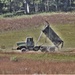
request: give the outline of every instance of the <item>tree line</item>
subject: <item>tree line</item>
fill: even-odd
[[[26,14],[28,14],[40,12],[45,12],[58,11],[63,11],[68,12],[66,11],[71,11],[75,10],[75,0],[0,0],[0,14],[7,13],[11,12],[9,13],[15,13],[16,12],[17,13],[18,12]]]

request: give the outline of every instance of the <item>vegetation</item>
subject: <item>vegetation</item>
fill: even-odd
[[[17,62],[18,60],[18,58],[16,57],[11,57],[10,60],[11,61]]]
[[[75,54],[71,53],[5,53],[1,52],[0,55],[0,65],[1,63],[0,68],[1,68],[0,70],[0,74],[74,74],[75,72]],[[18,59],[18,62],[15,61]]]
[[[66,11],[64,12],[69,11],[75,10],[75,0],[0,0],[0,14],[9,13],[13,13],[13,15],[22,13],[23,14],[29,14],[33,13],[42,12],[57,11]]]
[[[50,61],[61,62],[62,60],[62,62],[75,61],[75,54],[67,52],[63,53],[65,52],[60,53],[62,52],[56,53],[46,53],[48,52],[44,53],[45,52],[41,53],[40,52],[36,53],[38,52],[34,53],[35,52],[29,53],[20,53],[16,52],[18,53],[12,52],[8,53],[10,52],[0,52],[0,57],[4,57],[5,56],[9,58],[11,62],[12,61],[16,62],[20,60],[26,60],[24,59],[31,60],[41,61],[39,60],[44,61],[44,60],[47,61],[45,60]]]
[[[26,37],[30,37],[30,36],[34,38],[35,44],[39,36],[41,31],[44,27],[44,20],[47,20],[50,24],[53,30],[63,39],[64,43],[64,48],[74,48],[75,42],[74,43],[75,39],[75,30],[74,28],[75,24],[74,26],[75,22],[75,15],[71,13],[67,13],[66,15],[66,13],[56,14],[54,12],[54,15],[49,14],[45,15],[44,13],[44,16],[40,14],[41,15],[35,16],[35,15],[30,17],[13,18],[12,19],[8,18],[4,19],[0,19],[0,24],[1,22],[0,29],[0,45],[1,49],[3,47],[5,47],[6,50],[9,51],[11,50],[13,46],[16,46],[16,42],[23,41],[25,41]],[[48,44],[46,45],[51,45],[52,43],[47,39],[46,38],[46,37],[43,33],[43,35],[40,40],[38,44],[39,44],[39,45],[44,43],[45,45]],[[47,43],[45,43],[45,38],[46,40],[47,40]]]
[[[0,74],[74,74],[75,72],[75,42],[75,14],[73,13],[42,13],[44,14],[37,15],[25,16],[10,18],[0,18],[0,49]],[[16,46],[16,42],[21,41],[25,41],[25,38],[31,36],[33,37],[35,42],[38,38],[42,29],[44,28],[44,23],[43,23],[46,19],[50,24],[51,28],[63,39],[64,43],[64,47],[63,49],[64,51],[61,50],[61,51],[53,53],[37,52],[32,52],[20,53],[13,50],[12,49],[13,46]],[[46,35],[45,37],[44,33],[40,40],[38,44],[39,45],[43,43],[46,45],[51,45],[51,42],[49,42],[49,39],[46,39]],[[68,51],[67,48],[70,48],[71,51]],[[47,40],[46,43],[45,42],[45,40]]]
[[[30,37],[30,36],[34,37],[34,39],[35,43],[38,38],[40,34],[42,27],[40,30],[40,27],[38,28],[28,30],[24,30],[14,31],[2,33],[0,33],[0,46],[5,46],[7,48],[11,48],[11,50],[13,46],[16,46],[16,42],[23,41],[25,41],[26,37]],[[56,34],[57,32],[60,37],[61,35],[61,37],[64,41],[64,49],[65,47],[68,48],[74,48],[75,46],[74,47],[75,41],[74,43],[75,38],[73,37],[75,37],[75,33],[73,32],[75,32],[74,25],[63,25],[65,26],[61,25],[62,26],[59,25],[57,26],[52,26],[52,28],[54,28],[56,32]],[[45,38],[46,38],[44,34],[43,35],[40,40],[39,43],[40,44],[45,43]],[[49,40],[47,38],[47,44],[48,42],[47,46],[49,44]],[[35,32],[34,33],[34,31],[35,31]],[[36,35],[36,33],[37,33],[37,34]],[[64,36],[64,34],[65,34],[65,35]],[[8,38],[9,38],[9,39],[8,40]]]

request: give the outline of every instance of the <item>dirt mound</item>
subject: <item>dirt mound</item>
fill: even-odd
[[[62,13],[64,14],[56,14],[44,16],[40,15],[27,18],[26,17],[24,18],[10,18],[0,19],[0,31],[5,31],[14,30],[18,30],[24,28],[35,27],[39,27],[37,26],[43,25],[44,21],[46,20],[51,24],[55,25],[62,24],[60,25],[69,24],[75,24],[75,14],[68,14]]]

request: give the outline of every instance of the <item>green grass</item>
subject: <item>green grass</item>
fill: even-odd
[[[75,55],[71,55],[59,54],[54,54],[56,53],[51,54],[47,53],[42,53],[44,54],[28,54],[27,56],[27,53],[24,57],[23,55],[23,58],[36,60],[47,60],[52,61],[50,60],[57,61],[75,61]],[[22,59],[22,56],[21,57]]]
[[[20,60],[18,59],[23,59],[24,61],[24,59],[37,60],[42,60],[55,61],[61,61],[65,62],[66,61],[75,61],[75,54],[65,53],[39,53],[41,54],[34,53],[36,54],[31,53],[27,54],[29,53],[3,53],[1,54],[0,52],[0,57],[7,57],[14,60],[16,59]]]
[[[0,46],[5,46],[6,48],[10,48],[14,46],[15,44],[16,46],[16,42],[23,41],[25,41],[26,37],[33,37],[35,42],[36,42],[38,38],[43,27],[40,27],[36,28],[27,29],[23,30],[25,29],[21,30],[13,31],[8,32],[10,31],[6,32],[0,33]],[[75,25],[55,25],[53,26],[54,25],[51,26],[54,31],[63,39],[64,43],[64,48],[75,48]],[[40,45],[41,44],[45,42],[46,37],[43,33],[43,35],[40,40],[38,44]],[[50,45],[52,44],[49,40],[48,38],[47,40],[47,45],[51,44]]]
[[[75,25],[57,25],[59,26],[54,26],[54,27],[58,33],[64,41],[64,47],[71,48],[75,48]]]
[[[51,16],[49,15],[60,14],[75,14],[75,12],[66,12],[68,13],[60,12],[45,12],[41,13],[34,14],[26,15],[22,14],[24,15],[14,15],[14,13],[10,13],[2,14],[1,13],[0,18],[31,18],[35,16],[49,16],[47,15]],[[5,17],[6,16],[8,17]]]
[[[22,29],[24,30],[12,31],[8,32],[10,31],[6,32],[0,33],[0,46],[5,46],[6,48],[10,48],[15,45],[16,45],[16,42],[23,41],[25,41],[26,37],[34,37],[34,39],[39,39],[38,38],[40,33],[40,29],[36,28],[37,29],[32,28],[34,29],[28,29],[30,30],[24,29],[26,30]],[[36,33],[37,33],[37,34],[36,35]],[[37,38],[35,38],[35,37],[36,37]]]

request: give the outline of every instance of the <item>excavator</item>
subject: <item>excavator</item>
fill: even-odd
[[[40,35],[35,46],[34,42],[33,37],[28,37],[27,36],[26,41],[21,42],[17,42],[17,50],[21,50],[22,52],[25,51],[32,51],[30,50],[35,51],[39,51],[37,50],[46,51],[55,51],[55,48],[58,48],[58,50],[60,45],[62,49],[63,45],[63,43],[64,43],[62,39],[58,36],[50,26],[48,22],[49,21],[45,21],[46,23],[45,28],[42,30]],[[42,35],[42,34],[46,34],[45,35],[50,41],[51,39],[51,42],[55,45],[51,47],[52,46],[48,46],[38,45],[37,44],[39,41]]]

